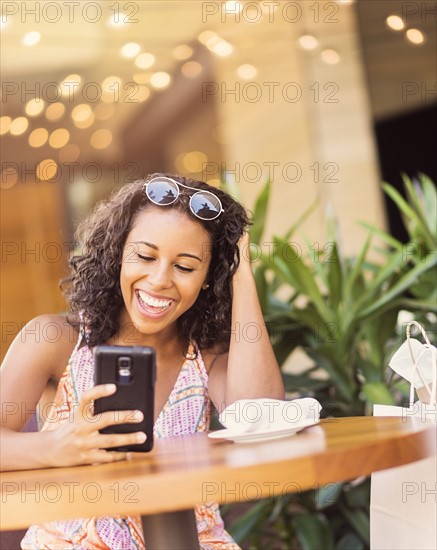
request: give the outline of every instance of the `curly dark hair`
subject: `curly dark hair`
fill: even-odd
[[[208,275],[209,288],[201,292],[193,306],[178,319],[178,326],[181,337],[188,341],[194,340],[200,349],[207,349],[217,344],[222,352],[229,348],[231,324],[231,278],[240,264],[238,241],[251,222],[243,206],[222,190],[210,186],[204,182],[164,173],[156,173],[126,185],[112,194],[109,199],[99,202],[87,219],[78,226],[75,239],[79,246],[80,254],[69,258],[70,274],[59,282],[69,305],[68,322],[79,331],[81,324],[81,315],[86,320],[88,345],[93,346],[102,344],[119,331],[119,317],[124,304],[120,286],[120,276],[123,248],[138,214],[154,206],[145,194],[143,187],[152,177],[165,176],[192,187],[211,191],[221,199],[224,212],[215,220],[203,221],[192,214],[189,208],[189,202],[192,192],[181,187],[178,200],[165,208],[174,208],[184,213],[203,226],[210,236],[212,243],[212,255]]]

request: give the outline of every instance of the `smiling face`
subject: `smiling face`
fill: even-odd
[[[176,320],[194,304],[207,277],[210,260],[211,238],[202,225],[175,209],[152,207],[138,214],[124,246],[120,278],[121,290],[125,306],[122,315],[136,327],[141,334],[148,335],[156,334],[162,331],[176,331]]]

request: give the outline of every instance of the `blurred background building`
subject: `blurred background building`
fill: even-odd
[[[342,245],[349,254],[361,247],[363,231],[356,221],[364,220],[402,235],[401,224],[387,209],[381,190],[382,178],[400,187],[402,170],[413,176],[421,170],[436,179],[435,152],[436,104],[436,5],[435,1],[408,2],[395,0],[281,1],[165,1],[3,2],[1,23],[1,167],[0,174],[2,239],[1,292],[2,357],[16,333],[36,314],[61,311],[66,308],[56,284],[65,273],[68,255],[74,251],[74,228],[96,202],[124,184],[153,171],[169,171],[219,185],[222,178],[237,185],[244,204],[251,209],[268,176],[272,182],[272,195],[265,235],[281,234],[318,198],[321,206],[302,224],[302,235],[323,247],[326,209],[336,212]]]

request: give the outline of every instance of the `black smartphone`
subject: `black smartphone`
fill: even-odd
[[[150,347],[133,346],[129,347],[121,346],[107,346],[103,345],[94,347],[94,385],[114,383],[117,387],[116,392],[112,395],[95,400],[94,405],[94,414],[99,414],[108,411],[114,411],[114,419],[117,411],[128,410],[141,410],[145,418],[140,422],[112,425],[99,431],[102,433],[109,434],[114,433],[131,433],[139,431],[146,432],[147,440],[143,443],[111,448],[109,450],[127,452],[149,452],[153,447],[154,405],[154,390],[156,378],[156,355],[154,349]]]

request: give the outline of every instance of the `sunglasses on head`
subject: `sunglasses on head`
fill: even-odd
[[[201,220],[211,220],[215,219],[224,211],[220,199],[211,192],[187,186],[163,175],[153,178],[144,184],[145,192],[150,201],[159,206],[164,206],[173,204],[178,198],[180,194],[180,187],[196,191],[191,197],[189,205],[192,213]]]

